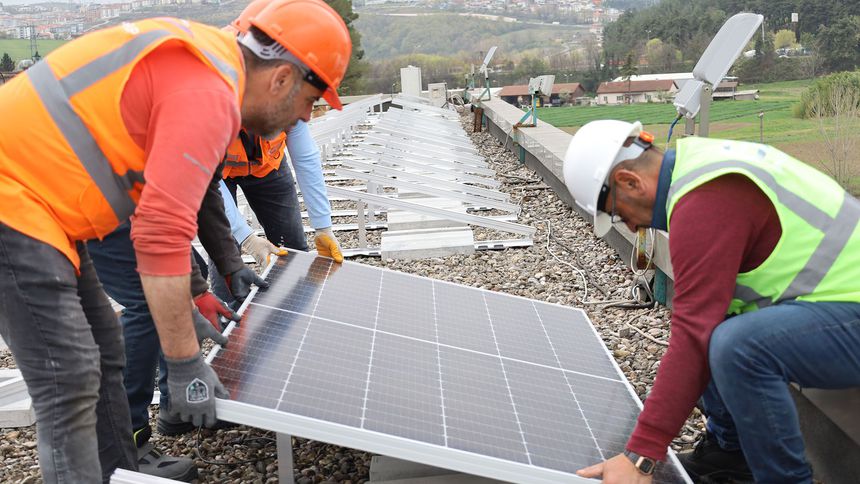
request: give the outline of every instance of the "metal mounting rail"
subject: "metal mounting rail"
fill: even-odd
[[[475,187],[458,182],[439,179],[431,176],[406,172],[393,168],[382,166],[378,164],[368,163],[350,159],[343,159],[341,163],[363,170],[367,170],[388,177],[393,177],[414,182],[458,191],[463,193],[506,202],[510,200],[509,195],[503,192]]]
[[[365,141],[378,143],[387,147],[403,151],[407,153],[417,153],[424,156],[435,157],[441,157],[449,160],[476,167],[487,167],[487,163],[477,156],[466,154],[460,154],[455,151],[440,149],[435,149],[431,146],[419,143],[412,143],[398,140],[389,136],[383,136],[370,132],[366,136]]]
[[[409,127],[432,128],[440,130],[448,134],[465,142],[470,142],[470,139],[459,120],[448,120],[436,118],[429,118],[422,116],[416,116],[396,110],[390,110],[379,117],[377,124],[391,124],[397,127]]]
[[[414,133],[414,131],[404,132],[403,126],[397,127],[387,126],[380,123],[374,126],[372,132],[379,132],[404,139],[407,141],[415,140],[424,143],[442,145],[451,149],[462,150],[467,153],[478,154],[477,150],[471,142],[462,142],[458,140],[454,140],[447,136],[427,136]],[[409,126],[410,130],[414,126]]]
[[[380,163],[388,166],[395,165],[418,170],[422,170],[434,173],[439,176],[446,176],[458,181],[463,182],[479,184],[493,188],[497,188],[501,186],[501,182],[491,178],[477,175],[473,175],[466,173],[462,170],[455,167],[448,168],[451,165],[431,164],[406,160],[379,153],[358,149],[353,149],[350,153],[354,155],[379,161]],[[333,159],[329,159],[328,164],[333,161],[342,162],[345,157],[340,157]]]
[[[437,188],[417,183],[400,180],[388,177],[361,172],[344,168],[338,168],[336,171],[339,175],[352,177],[357,179],[375,183],[382,186],[391,186],[437,197],[462,201],[471,205],[484,206],[519,214],[521,210],[520,206],[515,204],[457,192]]]
[[[434,107],[427,104],[422,104],[406,100],[395,96],[392,100],[392,104],[411,109],[421,111],[419,112],[435,115],[439,115],[449,119],[456,119],[460,115],[453,111],[447,109]]]
[[[337,187],[327,186],[329,196],[338,196],[361,201],[375,206],[388,207],[395,207],[417,213],[425,214],[472,225],[480,226],[503,232],[520,234],[532,237],[537,230],[533,227],[517,223],[494,220],[485,217],[457,212],[426,206],[405,200],[392,198],[361,192],[354,192]]]
[[[349,223],[345,224],[333,224],[331,227],[332,231],[336,232],[341,231],[355,231],[359,229],[360,225],[356,223]],[[364,227],[367,230],[378,230],[387,229],[387,223],[383,222],[365,222]],[[313,227],[304,226],[303,229],[304,233],[310,233],[315,231]]]
[[[476,241],[474,244],[475,250],[502,250],[508,248],[530,247],[535,244],[531,238],[524,238],[522,239],[499,240],[485,241]],[[345,258],[360,256],[381,257],[382,251],[380,247],[370,247],[366,248],[347,248],[340,250]]]
[[[480,175],[495,176],[496,172],[492,169],[487,167],[479,167],[454,161],[413,153],[409,153],[379,145],[372,145],[367,143],[363,143],[352,146],[345,147],[345,149],[352,149],[360,151],[366,155],[383,156],[388,161],[394,162],[401,159],[415,163],[419,163],[427,165],[447,166],[453,171]]]
[[[455,147],[440,146],[436,140],[427,140],[416,138],[403,138],[398,135],[383,133],[371,130],[363,134],[367,137],[372,137],[380,141],[400,145],[408,149],[414,149],[418,148],[429,152],[443,154],[457,157],[470,162],[475,162],[481,165],[486,165],[486,163],[481,155],[474,152],[467,152]]]
[[[472,142],[459,123],[454,121],[449,122],[442,120],[428,120],[421,117],[394,114],[390,111],[384,116],[380,117],[376,125],[381,126],[393,125],[399,127],[408,126],[435,133],[440,132],[446,135],[467,143]]]

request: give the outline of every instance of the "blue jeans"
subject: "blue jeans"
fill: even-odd
[[[708,418],[707,428],[724,450],[742,449],[757,483],[812,483],[812,472],[804,456],[804,447],[797,414],[788,386],[789,381],[810,388],[836,389],[860,386],[860,303],[815,303],[794,301],[780,304],[730,318],[717,327],[710,340],[709,359],[712,380],[702,397],[703,409]]]
[[[122,332],[109,302],[103,291],[85,247],[79,243],[80,275],[67,258],[55,248],[0,223],[0,333],[10,348],[27,386],[36,413],[39,463],[45,482],[106,482],[117,467],[137,470],[137,460],[131,432],[129,410],[122,380],[125,359]]]
[[[241,187],[250,207],[257,217],[268,239],[274,244],[301,251],[307,251],[308,247],[301,216],[301,212],[294,180],[288,167],[282,165],[279,170],[274,170],[264,177],[245,176],[225,179],[225,183],[236,201],[237,187]],[[233,304],[234,300],[227,289],[225,281],[218,273],[210,259],[209,268],[213,292],[224,301]]]
[[[267,238],[274,244],[296,250],[304,251],[308,250],[307,240],[303,228],[300,207],[294,181],[290,171],[287,166],[283,166],[278,170],[274,170],[262,178],[251,176],[228,178],[224,180],[235,201],[237,186],[241,187],[250,207],[254,212],[263,228]]]
[[[130,236],[130,223],[126,222],[101,241],[94,240],[88,242],[87,246],[99,277],[108,295],[124,306],[120,320],[125,341],[126,365],[124,375],[124,382],[131,413],[131,429],[137,431],[149,425],[149,413],[148,408],[153,398],[156,368],[166,368],[161,351],[157,331],[146,301],[137,268],[136,256]],[[158,382],[161,393],[160,404],[167,409],[167,397],[166,372],[162,372]]]

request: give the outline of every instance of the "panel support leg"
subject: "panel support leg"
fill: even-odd
[[[367,240],[365,222],[365,203],[360,200],[357,203],[357,216],[358,234],[359,248],[367,248]]]
[[[278,474],[279,483],[294,484],[293,463],[293,459],[292,438],[289,434],[277,433]]]

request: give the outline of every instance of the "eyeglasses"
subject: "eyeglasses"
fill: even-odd
[[[607,234],[615,224],[623,222],[623,220],[615,211],[616,201],[615,194],[615,190],[610,189],[610,187],[604,184],[601,189],[601,192],[598,200],[597,211],[594,218],[594,231],[597,236],[601,237]],[[606,212],[606,200],[611,190],[613,205],[611,212]]]
[[[609,185],[603,183],[597,202],[597,211],[608,214],[610,217],[610,221],[613,225],[624,221],[616,212],[616,190],[612,189]],[[612,199],[612,207],[611,211],[606,211],[606,203],[611,191]]]
[[[307,82],[317,89],[318,89],[324,92],[329,88],[328,84],[319,77],[315,72],[304,66],[299,67],[304,70],[303,80]]]

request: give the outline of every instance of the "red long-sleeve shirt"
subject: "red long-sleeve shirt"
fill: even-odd
[[[131,235],[136,253],[139,273],[149,275],[181,275],[190,273],[190,243],[197,231],[197,215],[204,193],[229,143],[237,136],[241,120],[234,93],[216,73],[179,44],[165,44],[146,56],[133,70],[121,97],[121,111],[126,128],[134,140],[145,152],[147,162],[144,171],[146,183],[133,218]]]
[[[749,179],[741,175],[726,175],[698,187],[683,197],[674,208],[670,222],[670,253],[674,275],[674,290],[670,344],[661,361],[653,387],[647,399],[634,431],[627,444],[629,450],[654,459],[663,459],[670,441],[676,436],[709,382],[708,346],[712,332],[724,319],[733,295],[737,274],[755,269],[771,254],[781,235],[781,226],[774,206],[762,191]]]

